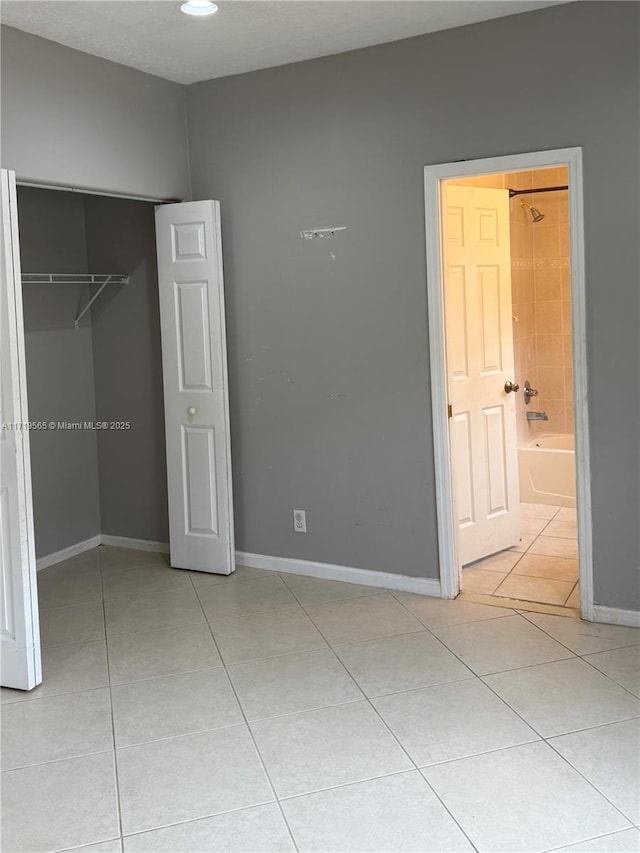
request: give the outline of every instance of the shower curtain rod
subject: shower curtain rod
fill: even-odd
[[[509,196],[510,198],[518,195],[527,194],[565,190],[569,188],[566,184],[565,186],[561,186],[545,187],[533,189],[515,190],[509,188]]]

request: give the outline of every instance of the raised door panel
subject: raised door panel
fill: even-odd
[[[461,265],[450,265],[447,269],[446,276],[447,280],[446,309],[448,318],[447,353],[450,375],[454,383],[469,378],[468,337],[467,318],[468,314],[467,303],[467,288],[465,267]]]
[[[206,260],[207,256],[206,247],[206,225],[204,221],[171,224],[172,256],[173,262],[197,260]]]
[[[218,536],[218,512],[216,487],[217,475],[215,453],[215,427],[201,426],[199,427],[183,427],[183,463],[185,475],[185,529],[188,535]]]
[[[479,290],[480,302],[481,350],[480,372],[484,375],[502,372],[502,354],[503,350],[502,339],[500,284],[500,268],[496,265],[487,266],[483,265],[477,268],[476,272]]]
[[[181,391],[212,391],[211,334],[209,320],[209,310],[206,280],[194,282],[175,282],[177,359]]]
[[[504,406],[487,407],[483,411],[483,435],[485,447],[486,473],[486,490],[487,500],[486,509],[488,518],[508,511],[509,506],[506,475],[507,468],[506,461],[506,442],[504,416]]]

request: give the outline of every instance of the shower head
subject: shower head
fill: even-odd
[[[531,216],[533,222],[536,223],[541,221],[545,218],[545,214],[541,213],[537,208],[531,205],[524,201],[521,201],[521,207],[528,209]]]

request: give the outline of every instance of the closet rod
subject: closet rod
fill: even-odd
[[[57,191],[68,192],[110,198],[116,198],[135,201],[140,201],[158,204],[174,203],[182,201],[184,199],[170,198],[162,198],[121,193],[116,193],[87,188],[50,184],[26,180],[22,180],[18,178],[17,181],[18,186]]]

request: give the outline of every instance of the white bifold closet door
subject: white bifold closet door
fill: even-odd
[[[15,173],[1,169],[0,180],[1,208],[2,212],[0,306],[0,575],[1,588],[0,615],[1,685],[6,687],[30,690],[42,681],[32,501],[24,337]]]
[[[208,200],[164,205],[156,208],[156,219],[165,411],[171,566],[228,575],[235,570],[225,323],[219,201]]]

